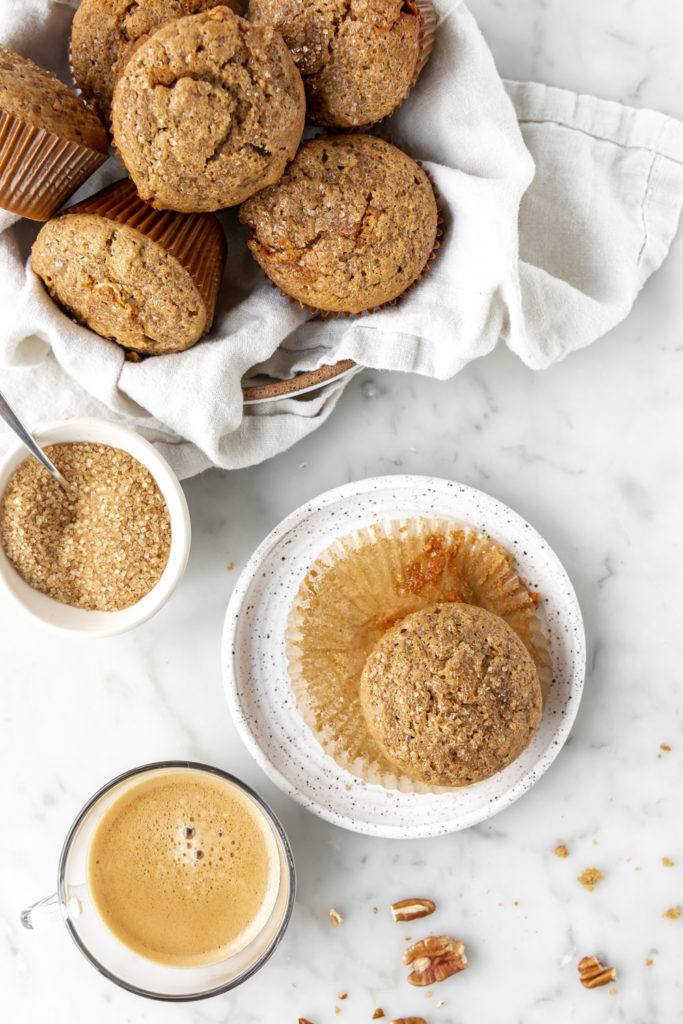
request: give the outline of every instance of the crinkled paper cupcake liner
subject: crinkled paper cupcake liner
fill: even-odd
[[[367,782],[406,792],[443,792],[443,788],[430,787],[399,772],[385,757],[365,726],[359,698],[360,677],[366,658],[384,632],[407,615],[441,601],[460,601],[481,607],[503,618],[522,640],[535,661],[545,701],[553,670],[537,611],[538,595],[532,594],[514,568],[514,558],[495,542],[471,529],[440,519],[389,520],[357,531],[333,543],[312,564],[298,592],[289,615],[285,637],[289,677],[299,710],[326,753],[342,767]]]
[[[105,162],[108,154],[63,138],[55,133],[35,126],[21,118],[0,110],[0,207],[24,217],[39,221],[47,221],[94,171]]]

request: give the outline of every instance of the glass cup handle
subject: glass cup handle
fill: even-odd
[[[30,906],[21,912],[20,920],[24,928],[31,930],[39,928],[53,920],[61,919],[61,907],[59,898],[57,894],[53,893]]]

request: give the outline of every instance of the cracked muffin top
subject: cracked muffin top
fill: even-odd
[[[309,120],[321,125],[340,128],[358,127],[375,123],[390,113],[406,98],[430,52],[433,42],[435,16],[430,0],[403,1],[399,0],[249,0],[249,17],[252,22],[270,24],[282,33],[303,78]]]
[[[215,0],[145,0],[144,4],[131,0],[81,0],[73,19],[71,34],[71,65],[73,78],[86,103],[108,120],[110,116],[113,92],[116,78],[137,40],[169,20],[207,10],[215,6]],[[225,4],[237,13],[242,13],[238,0],[225,0]]]
[[[367,659],[361,678],[361,706],[368,728],[390,761],[412,776],[432,785],[461,786],[480,781],[502,770],[523,752],[539,725],[542,712],[541,690],[534,662],[518,635],[499,617],[483,609],[459,603],[445,603],[411,614],[386,632]]]
[[[269,26],[254,26],[221,5],[209,11],[170,21],[137,43],[117,81],[112,104],[112,131],[116,145],[141,197],[157,208],[186,212],[209,211],[238,204],[257,191],[278,180],[297,148],[304,127],[305,101],[301,78],[280,35]]]
[[[424,170],[395,146],[369,134],[326,136],[304,143],[279,182],[243,203],[239,219],[253,228],[253,235],[247,245],[269,278],[289,295],[316,310],[358,313],[395,300],[420,276],[435,247],[438,215],[433,189]]]

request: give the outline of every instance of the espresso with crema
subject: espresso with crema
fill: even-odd
[[[160,963],[178,967],[192,967],[216,963],[241,950],[262,931],[274,907],[280,883],[279,852],[271,826],[258,805],[238,787],[219,777],[197,771],[177,769],[137,781],[106,811],[95,832],[89,852],[89,885],[96,908],[111,932],[135,953]]]

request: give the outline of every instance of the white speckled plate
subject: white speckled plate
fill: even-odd
[[[575,593],[564,569],[551,548],[527,522],[496,499],[463,484],[437,478],[413,476],[389,476],[363,480],[329,491],[293,512],[270,533],[246,564],[230,599],[224,627],[222,661],[227,698],[238,729],[257,762],[284,792],[324,819],[354,831],[383,837],[414,838],[448,833],[471,826],[504,809],[526,792],[551,764],[566,739],[575,716],[582,691],[585,668],[585,642],[583,624]],[[286,622],[292,602],[311,563],[333,541],[358,528],[387,519],[420,516],[451,519],[490,536],[515,555],[519,572],[542,597],[540,612],[550,647],[554,672],[553,682],[540,727],[526,751],[506,769],[484,782],[439,794],[402,793],[363,783],[325,754],[296,708],[287,675],[284,638]]]

